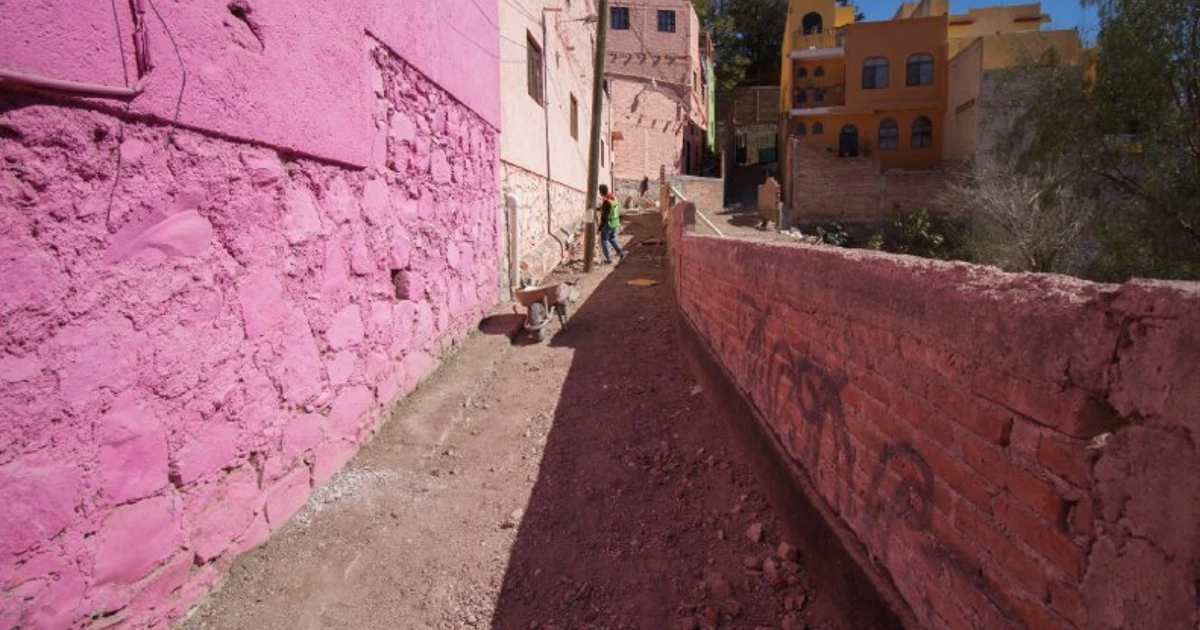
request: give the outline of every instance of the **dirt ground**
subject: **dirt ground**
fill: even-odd
[[[709,212],[705,215],[719,228],[724,236],[737,238],[795,244],[803,243],[812,244],[819,244],[819,240],[813,234],[806,234],[803,238],[780,232],[776,223],[770,223],[766,229],[759,231],[760,218],[756,211],[750,210],[728,208],[719,213]],[[701,233],[714,234],[712,230],[698,218],[696,230]]]
[[[627,262],[586,275],[566,269],[559,274],[577,281],[584,300],[575,305],[567,328],[540,345],[515,335],[524,318],[509,310],[486,320],[429,381],[399,407],[375,439],[267,544],[237,560],[220,589],[176,626],[179,630],[403,629],[497,628],[504,629],[842,628],[802,562],[779,537],[780,525],[685,366],[672,328],[666,270],[651,258],[649,246],[632,245]],[[659,219],[654,215],[632,218],[626,237],[634,243],[651,234]],[[626,284],[639,277],[660,282],[647,287]]]

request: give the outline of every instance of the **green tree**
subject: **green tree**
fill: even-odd
[[[779,64],[787,10],[787,0],[692,0],[703,26],[712,36],[716,59],[715,71],[718,91],[725,92],[731,91],[744,79],[748,68],[771,68]]]
[[[1102,251],[1084,275],[1097,279],[1119,281],[1135,276],[1200,280],[1200,2],[1189,0],[1086,0],[1099,9],[1100,27],[1096,49],[1079,64],[1066,63],[1051,53],[1022,65],[1003,80],[1003,90],[1012,105],[1011,126],[999,153],[999,161],[1022,175],[1043,182],[1045,173],[1055,173],[1055,182],[1091,203],[1089,230]]]

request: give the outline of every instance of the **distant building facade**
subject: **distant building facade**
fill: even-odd
[[[594,69],[595,16],[586,2],[562,3],[545,0],[507,0],[500,4],[500,54],[502,135],[501,140],[501,177],[506,199],[506,223],[510,268],[537,282],[571,255],[586,220],[586,193]],[[608,115],[609,99],[605,93],[598,167],[600,183],[610,182],[613,167]]]
[[[1027,55],[1036,55],[1052,47],[1068,58],[1078,59],[1080,48],[1076,30],[1044,31],[1040,29],[1049,19],[1038,3],[973,9],[962,15],[950,15],[948,0],[928,0],[902,4],[890,21],[854,22],[855,7],[830,0],[791,0],[783,50],[785,71],[781,75],[781,110],[787,113],[786,134],[800,138],[804,146],[844,157],[875,156],[883,169],[924,169],[938,167],[945,159],[967,159],[981,142],[978,113],[969,113],[988,82],[985,73],[1014,67]]]
[[[611,3],[605,75],[607,87],[612,100],[613,128],[614,179],[630,181],[656,178],[662,166],[669,175],[700,173],[706,148],[714,148],[716,131],[711,125],[715,112],[711,42],[700,26],[698,17],[689,0],[629,0]]]
[[[891,20],[855,22],[856,7],[833,0],[790,0],[782,54],[780,101],[782,146],[787,147],[793,138],[799,152],[790,164],[789,203],[802,214],[875,219],[908,204],[920,205],[937,195],[938,178],[906,178],[900,187],[887,172],[936,170],[948,162],[963,162],[994,146],[1013,114],[997,102],[1001,76],[1024,61],[1053,49],[1068,61],[1080,59],[1080,44],[1077,30],[1041,30],[1049,20],[1038,3],[973,9],[962,15],[950,15],[948,0],[926,0],[901,4]],[[871,163],[855,166],[830,161],[863,157]],[[846,181],[847,177],[862,179],[869,172],[872,182]]]

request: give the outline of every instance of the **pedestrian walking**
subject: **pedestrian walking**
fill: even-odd
[[[619,256],[619,261],[624,261],[625,253],[616,239],[616,234],[620,224],[620,209],[619,204],[614,195],[610,194],[608,187],[602,183],[598,188],[601,199],[601,213],[599,228],[601,247],[604,259],[604,264],[611,264],[612,260],[609,248],[610,244]]]

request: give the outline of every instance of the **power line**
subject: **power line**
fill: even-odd
[[[173,47],[180,66],[181,76],[181,82],[177,98],[174,116],[172,122],[167,138],[167,145],[169,145],[178,124],[181,106],[187,82],[187,70],[177,43],[169,27],[158,10],[154,0],[147,0],[167,35]]]
[[[477,0],[472,0],[472,2],[475,6],[479,12],[482,17],[490,24],[494,27],[498,29],[500,28],[499,25],[490,18],[482,7],[479,5]]]

